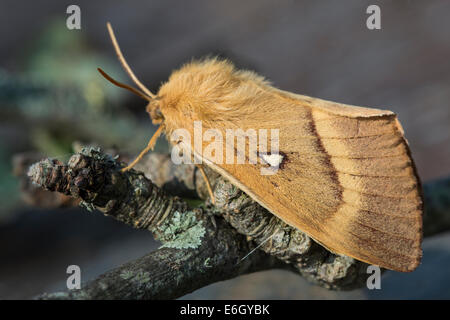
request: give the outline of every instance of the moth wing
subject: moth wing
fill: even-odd
[[[224,176],[259,203],[288,224],[301,230],[333,252],[346,255],[368,263],[403,272],[415,270],[421,260],[422,220],[422,198],[420,185],[403,131],[394,113],[388,111],[344,105],[273,89],[273,91],[262,93],[263,106],[249,112],[249,116],[230,122],[215,121],[210,127],[222,131],[224,138],[226,129],[279,129],[280,168],[274,174],[262,175],[261,170],[269,165],[260,160],[257,164],[248,163],[251,155],[247,143],[246,164],[221,164],[210,156],[194,152],[199,157],[210,167]],[[257,153],[260,158],[262,146],[259,140]],[[204,149],[210,142],[203,142]],[[207,123],[203,130],[209,129]]]

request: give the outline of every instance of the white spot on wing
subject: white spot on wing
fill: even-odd
[[[283,160],[283,155],[279,154],[261,154],[260,156],[264,162],[272,167],[279,167]]]

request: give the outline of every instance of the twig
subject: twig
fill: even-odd
[[[89,149],[73,156],[66,165],[54,160],[46,159],[32,166],[29,171],[30,179],[48,190],[57,191],[82,199],[85,206],[90,209],[96,208],[104,213],[133,226],[151,230],[157,238],[163,242],[163,248],[107,273],[86,285],[79,291],[46,295],[40,298],[78,298],[82,299],[119,298],[176,298],[203,286],[217,281],[234,277],[244,273],[273,268],[285,268],[296,271],[317,284],[331,289],[351,289],[361,286],[367,278],[366,264],[347,257],[334,255],[313,241],[301,231],[288,226],[261,207],[239,190],[220,177],[214,179],[216,207],[190,209],[182,199],[170,196],[162,189],[182,191],[186,194],[206,195],[205,189],[194,170],[185,166],[172,167],[166,157],[159,155],[148,158],[153,165],[143,164],[147,168],[159,169],[146,171],[147,176],[154,176],[161,188],[155,185],[141,173],[133,170],[125,173],[120,173],[121,164],[112,158],[93,149]],[[250,252],[258,244],[268,255],[258,250],[239,263],[240,259]],[[433,211],[435,215],[446,215],[447,209]],[[134,281],[143,275],[148,281]],[[264,242],[270,236],[270,241]]]

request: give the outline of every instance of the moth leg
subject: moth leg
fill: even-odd
[[[141,152],[135,160],[125,168],[121,169],[122,172],[125,172],[129,170],[135,166],[142,158],[148,151],[153,150],[154,146],[155,145],[158,138],[161,134],[163,130],[163,125],[160,125],[156,132],[154,134],[149,141],[147,147],[143,150]]]
[[[215,204],[215,199],[210,182],[206,174],[202,165],[200,164],[196,164],[197,168],[199,169],[201,173],[203,178],[205,181],[208,191],[209,194],[211,199],[212,204]]]

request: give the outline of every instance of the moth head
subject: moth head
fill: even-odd
[[[147,112],[150,116],[154,124],[158,124],[164,121],[164,117],[161,111],[161,100],[157,97],[156,97],[150,101],[149,102],[146,107]]]

